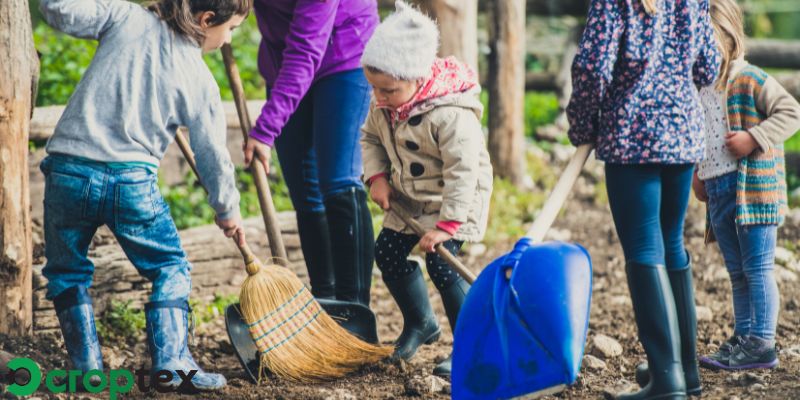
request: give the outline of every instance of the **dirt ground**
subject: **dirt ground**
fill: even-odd
[[[565,391],[550,398],[601,398],[604,391],[612,391],[631,385],[635,365],[645,358],[638,341],[624,273],[622,255],[607,206],[595,203],[594,196],[579,194],[572,199],[556,224],[553,236],[579,243],[588,248],[594,263],[593,297],[586,351],[604,362],[591,370],[585,361],[578,382]],[[309,399],[370,399],[449,398],[449,384],[430,375],[433,365],[447,355],[452,345],[452,337],[448,328],[439,342],[424,347],[409,364],[384,364],[367,367],[346,379],[322,384],[302,385],[272,381],[257,387],[247,381],[229,343],[221,318],[198,328],[192,352],[204,369],[224,373],[230,385],[222,392],[197,396],[132,392],[122,398],[154,398]],[[800,397],[800,288],[796,272],[780,267],[778,273],[781,296],[781,308],[777,333],[781,365],[773,370],[748,373],[737,373],[702,371],[705,399],[791,399]],[[694,275],[700,319],[698,326],[698,350],[700,354],[711,352],[732,332],[732,312],[729,281],[719,253],[715,247],[705,247],[702,238],[704,220],[703,209],[697,204],[692,204],[687,222],[686,234],[689,250],[694,258]],[[58,336],[52,335],[26,339],[0,337],[0,349],[33,358],[47,369],[63,367],[67,356]],[[389,344],[402,329],[402,317],[377,274],[373,286],[372,307],[377,313],[381,340]],[[129,339],[127,343],[104,343],[105,360],[128,369],[147,367],[149,362],[143,337]],[[476,271],[513,245],[509,243],[491,247],[483,252],[462,255],[469,266]],[[618,356],[603,356],[594,348],[593,339],[600,334],[611,337],[620,343],[624,352]],[[779,239],[783,246],[796,249],[800,241],[800,221],[796,217],[781,229]],[[433,303],[443,327],[448,327],[439,297],[430,284]],[[40,398],[58,398],[41,391]],[[11,396],[0,386],[0,396]],[[795,269],[800,255],[793,254]],[[85,395],[77,398],[96,398]]]

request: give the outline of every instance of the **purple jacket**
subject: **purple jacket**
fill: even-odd
[[[269,88],[269,98],[262,110],[250,135],[260,141],[272,146],[276,138],[311,86],[316,80],[333,73],[360,68],[360,58],[365,45],[379,22],[376,0],[256,0],[254,5],[255,13],[262,36],[259,52],[259,69]]]
[[[715,81],[719,72],[720,57],[709,16],[709,0],[679,0],[659,2],[661,9],[654,17],[646,16],[641,0],[592,0],[582,41],[572,67],[573,92],[567,111],[570,124],[569,137],[573,144],[595,143],[597,159],[612,163],[629,164],[657,163],[662,164],[697,163],[704,156],[704,118],[696,86],[707,86]]]

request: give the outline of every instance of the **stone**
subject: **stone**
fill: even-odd
[[[602,360],[592,355],[588,354],[583,357],[583,365],[588,369],[594,371],[601,371],[606,369],[607,367],[606,363]]]
[[[600,334],[595,336],[592,341],[593,345],[593,354],[606,359],[615,358],[623,354],[623,348],[618,341],[608,336]]]
[[[780,351],[781,356],[797,360],[800,360],[800,345],[795,345],[788,348],[786,348]]]
[[[782,265],[786,265],[790,264],[794,261],[795,257],[793,252],[783,247],[779,246],[775,248],[775,263]]]
[[[346,389],[336,388],[338,389],[324,389],[321,391],[322,397],[326,400],[357,400],[357,397],[353,393]]]
[[[448,391],[449,389],[450,383],[439,377],[431,375],[422,376],[416,375],[409,380],[406,385],[406,389],[410,392],[415,393],[418,395],[422,396],[439,393],[445,390],[446,386]]]
[[[697,305],[696,310],[697,321],[711,321],[713,318],[713,313],[709,307],[703,306],[698,306]]]

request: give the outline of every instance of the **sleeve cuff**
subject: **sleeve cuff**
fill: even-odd
[[[451,235],[455,235],[455,234],[463,223],[456,221],[440,221],[436,224],[436,228],[437,228]]]
[[[383,172],[382,172],[372,176],[367,179],[367,183],[368,185],[372,185],[373,182],[379,178],[385,178],[389,175],[387,173]]]
[[[259,130],[257,126],[249,132],[249,137],[253,138],[267,145],[272,148],[274,146],[275,138],[278,136],[272,134],[263,132]]]
[[[747,131],[748,134],[750,134],[759,146],[762,151],[765,152],[769,151],[773,145],[767,137],[761,131],[758,127],[754,127]]]
[[[221,220],[224,220],[233,219],[237,217],[240,217],[240,212],[238,207],[234,208],[224,212],[218,213],[217,214],[217,218]]]

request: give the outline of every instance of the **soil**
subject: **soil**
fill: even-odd
[[[596,355],[606,366],[589,370],[586,362],[576,383],[564,391],[548,398],[601,398],[605,392],[614,392],[632,384],[634,367],[645,358],[638,340],[625,278],[622,254],[607,205],[598,204],[591,190],[576,190],[577,194],[567,205],[570,212],[562,213],[551,236],[583,244],[589,251],[593,260],[593,297],[586,353]],[[249,382],[234,355],[221,318],[198,327],[192,352],[203,368],[224,374],[230,383],[223,392],[193,396],[187,395],[143,393],[135,389],[123,398],[159,398],[306,399],[368,399],[449,398],[449,384],[431,376],[433,366],[448,355],[452,345],[452,337],[448,328],[437,343],[424,346],[410,363],[382,364],[367,367],[345,379],[321,384],[301,385],[272,380],[257,387]],[[791,399],[800,397],[800,286],[796,271],[778,267],[781,306],[777,336],[781,365],[773,370],[736,373],[702,370],[705,399],[743,399],[750,398]],[[729,280],[717,247],[703,245],[703,208],[693,202],[686,223],[687,246],[694,259],[694,278],[698,306],[704,309],[698,324],[698,353],[705,354],[713,351],[732,333],[732,311]],[[0,335],[0,348],[36,360],[46,369],[63,368],[67,355],[58,335],[41,335],[33,338],[11,338]],[[389,343],[401,332],[403,318],[377,274],[373,286],[372,307],[377,314],[382,342]],[[103,343],[106,363],[129,369],[147,367],[149,363],[143,337],[130,338],[126,343]],[[478,255],[476,251],[461,256],[476,272],[513,245],[508,243],[492,246]],[[593,338],[601,334],[613,338],[623,347],[622,355],[605,357],[593,347]],[[800,241],[800,223],[796,217],[779,231],[779,241],[785,247],[795,247]],[[430,284],[431,297],[442,327],[448,327],[440,300]],[[39,392],[40,398],[62,398],[45,392]],[[0,387],[0,398],[11,395]],[[81,398],[96,398],[84,394]]]

